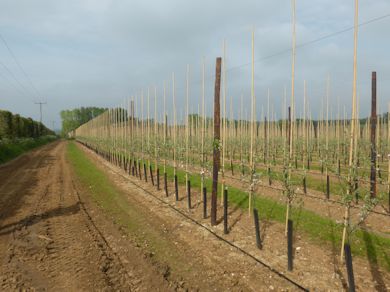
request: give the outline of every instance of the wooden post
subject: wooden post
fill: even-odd
[[[287,131],[288,141],[288,145],[290,145],[291,133],[290,134],[291,129],[290,131],[291,127],[291,108],[289,105],[288,110],[288,124],[287,129],[288,133]]]
[[[255,207],[253,210],[254,220],[255,230],[256,240],[256,244],[259,250],[260,248],[261,250],[262,246],[260,234],[260,227],[259,220],[258,211]]]
[[[169,194],[168,193],[167,177],[167,174],[168,173],[164,172],[164,187],[166,196],[167,198]]]
[[[269,162],[268,148],[267,127],[267,117],[265,117],[264,120],[264,159],[265,157],[264,162],[265,163],[267,162],[269,166],[268,160]],[[269,113],[269,96],[268,97],[268,115]],[[269,90],[268,89],[268,93],[269,95]]]
[[[228,190],[226,189],[224,189],[223,201],[224,223],[224,234],[228,234],[229,230],[228,229]]]
[[[157,186],[157,190],[160,190],[160,172],[158,167],[156,171]]]
[[[328,174],[326,177],[326,198],[329,199],[330,195],[330,178]]]
[[[187,196],[188,208],[190,211],[191,207],[191,185],[190,180],[187,180]]]
[[[149,167],[149,171],[151,180],[153,187],[155,185],[154,182],[154,178],[152,166],[150,163]]]
[[[213,154],[213,180],[212,184],[211,207],[211,225],[217,225],[217,198],[218,180],[218,176],[220,161],[220,151],[219,147],[220,141],[220,97],[221,75],[221,64],[222,60],[220,56],[216,60],[216,77],[215,81],[214,104],[214,131]]]
[[[347,271],[348,278],[348,282],[349,286],[348,287],[348,291],[353,292],[355,292],[355,285],[353,267],[352,262],[352,258],[350,246],[349,244],[345,244],[344,246],[345,254],[345,259]]]
[[[293,269],[293,222],[292,220],[288,220],[288,224],[287,239],[287,246],[288,264],[288,271],[292,271]]]
[[[175,196],[175,200],[177,201],[179,200],[178,191],[178,179],[176,173],[174,176],[174,180]]]
[[[203,187],[203,191],[202,189],[203,193],[203,219],[206,219],[207,217],[207,191],[206,187]]]
[[[371,145],[371,164],[370,187],[370,192],[371,198],[375,198],[376,196],[376,154],[376,128],[377,120],[376,107],[377,109],[376,102],[376,72],[372,72],[372,89],[371,112],[371,131],[370,135]]]

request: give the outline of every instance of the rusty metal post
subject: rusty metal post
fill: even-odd
[[[218,175],[220,163],[220,151],[219,147],[220,143],[220,97],[221,75],[221,68],[222,58],[218,57],[216,60],[216,77],[215,81],[214,102],[214,131],[213,154],[213,180],[212,184],[211,205],[211,225],[217,225],[217,203],[218,181]]]

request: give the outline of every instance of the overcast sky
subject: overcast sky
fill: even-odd
[[[199,101],[202,56],[206,61],[206,99],[212,100],[215,57],[222,55],[222,42],[226,38],[227,50],[227,96],[233,98],[235,116],[239,109],[240,94],[243,94],[247,112],[250,98],[250,66],[251,54],[251,28],[255,26],[255,77],[258,115],[267,108],[267,90],[270,89],[271,103],[280,118],[285,86],[289,99],[291,92],[291,54],[288,50],[291,46],[291,2],[287,0],[264,1],[202,0],[193,1],[173,0],[158,1],[82,0],[0,0],[0,31],[25,73],[18,66],[0,39],[0,107],[39,120],[39,108],[33,102],[42,100],[48,103],[44,108],[44,123],[51,127],[54,120],[59,127],[61,110],[84,106],[101,106],[108,107],[120,104],[124,99],[156,86],[160,107],[163,81],[167,80],[169,108],[171,104],[171,74],[175,72],[179,110],[184,104],[186,65],[190,64],[190,106],[196,113]],[[297,116],[302,112],[303,80],[307,80],[308,96],[313,117],[319,113],[326,90],[326,79],[330,77],[330,104],[333,114],[337,114],[337,101],[350,112],[352,85],[353,31],[350,30],[297,49],[296,66],[296,84]],[[360,98],[360,116],[366,116],[369,111],[371,71],[376,70],[378,77],[379,112],[385,112],[390,98],[390,17],[359,27],[358,68],[358,87]],[[308,42],[353,26],[354,0],[297,0],[297,45]],[[390,14],[390,0],[360,0],[360,10],[359,21],[362,23],[378,17]],[[211,111],[211,101],[207,108]]]

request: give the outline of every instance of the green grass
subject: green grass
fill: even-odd
[[[147,246],[147,252],[154,255],[152,257],[161,263],[167,263],[174,272],[187,271],[191,269],[186,263],[186,259],[181,259],[179,255],[174,252],[176,248],[172,239],[167,238],[165,234],[153,227],[152,219],[149,218],[151,214],[146,214],[134,205],[130,204],[126,197],[107,177],[104,172],[98,169],[94,164],[77,146],[75,142],[69,142],[67,146],[67,159],[71,164],[79,183],[85,188],[87,188],[86,193],[90,194],[92,198],[115,223],[123,228],[139,246],[143,247]]]
[[[0,140],[0,164],[4,163],[15,158],[24,153],[30,150],[46,144],[58,139],[54,136],[43,136],[35,139],[31,138],[24,138],[13,140]]]
[[[335,250],[337,256],[341,247],[341,239],[343,226],[328,218],[323,217],[311,211],[298,207],[293,207],[291,219],[294,221],[294,228],[296,232],[302,232],[312,242],[327,248]],[[352,234],[350,241],[353,255],[367,258],[371,263],[379,265],[390,271],[390,239],[371,232],[367,232],[359,229]],[[284,224],[286,211],[286,206],[275,200],[257,195],[254,199],[254,207],[258,209],[260,218],[279,222]],[[248,193],[239,189],[233,187],[229,187],[229,202],[234,205],[244,209],[248,209]],[[201,182],[200,175],[190,174],[191,188],[200,188]],[[177,169],[178,182],[184,185],[185,181],[185,171]],[[173,167],[167,165],[167,177],[173,180]],[[205,184],[210,194],[211,189],[211,179],[206,179]],[[221,194],[219,185],[218,196]]]
[[[342,224],[336,224],[333,220],[321,216],[313,212],[297,207],[293,207],[292,216],[295,231],[304,235],[311,242],[322,246],[327,249],[332,250],[338,255],[341,246]],[[390,239],[371,232],[366,232],[359,229],[351,237],[351,244],[353,255],[361,257],[366,257],[372,264],[381,266],[390,271]],[[70,143],[68,149],[73,164],[79,177],[92,187],[97,192],[104,192],[101,196],[105,205],[118,204],[122,200],[116,195],[108,195],[111,191],[108,189],[110,184],[104,174],[100,172],[95,176],[96,169],[93,165],[76,146],[74,143]],[[265,219],[283,223],[285,222],[286,206],[278,201],[257,195],[254,199],[254,207],[258,209],[261,219]],[[233,187],[229,187],[229,203],[243,209],[248,207],[248,193]],[[191,189],[200,191],[201,182],[200,175],[192,174],[189,177],[191,181]],[[185,171],[178,168],[176,172],[179,184],[185,185]],[[167,177],[173,181],[173,167],[166,165]],[[126,220],[139,220],[136,216],[133,219],[129,218],[122,218],[123,224],[136,224]],[[211,186],[211,179],[206,178],[205,184],[210,194]],[[122,202],[124,208],[131,208]],[[162,164],[160,167],[160,173],[162,173]],[[159,240],[158,235],[156,235],[155,240]],[[220,195],[220,189],[217,194]],[[153,163],[150,164],[154,167]]]

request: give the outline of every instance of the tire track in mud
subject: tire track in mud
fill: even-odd
[[[48,148],[42,149],[30,161],[30,167],[22,171],[16,170],[10,180],[0,188],[9,194],[7,204],[3,205],[0,212],[5,213],[4,208],[12,204],[12,199],[17,198],[22,201],[22,208],[17,210],[2,222],[0,229],[0,254],[4,260],[1,266],[0,285],[1,290],[41,290],[54,289],[58,291],[93,290],[106,290],[111,291],[126,290],[137,290],[135,286],[118,258],[110,248],[107,241],[94,223],[81,201],[69,174],[65,160],[64,143],[57,143]],[[21,185],[13,185],[12,180],[19,180]],[[32,185],[28,192],[24,189],[28,184]],[[32,184],[31,179],[37,182]]]

